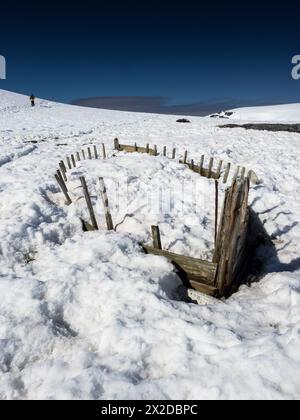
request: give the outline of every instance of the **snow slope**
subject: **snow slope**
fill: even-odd
[[[300,124],[300,104],[287,104],[289,105],[266,106],[262,107],[242,108],[231,110],[234,114],[231,118],[233,119],[246,121],[251,122],[291,123],[295,123]]]
[[[191,118],[192,125],[176,124],[176,117],[115,112],[74,107],[42,101],[32,110],[23,96],[0,90],[0,399],[223,399],[300,399],[300,393],[300,174],[300,143],[298,134],[219,129],[217,121],[205,118]],[[203,153],[255,170],[264,183],[251,188],[251,202],[274,241],[274,250],[261,248],[264,274],[261,281],[241,290],[226,302],[218,302],[203,307],[176,301],[176,289],[181,284],[171,265],[163,259],[141,253],[140,242],[150,242],[150,224],[159,223],[162,229],[162,240],[165,248],[190,255],[209,257],[213,246],[213,207],[210,199],[214,186],[167,158],[135,155],[114,157],[112,147],[115,136],[125,143],[168,145],[169,154],[174,146],[181,155],[187,148],[197,162]],[[85,174],[93,195],[97,195],[97,176],[103,176],[109,186],[111,205],[118,232],[106,233],[100,207],[95,206],[100,228],[100,232],[83,234],[79,220],[85,210],[81,199],[67,209],[53,176],[60,160],[91,143],[100,145],[103,141],[107,145],[108,161],[82,163],[71,174],[73,189],[78,192],[78,176]],[[153,190],[163,194],[163,204],[172,198],[164,211],[149,205],[149,193]],[[184,203],[178,191],[184,186]]]

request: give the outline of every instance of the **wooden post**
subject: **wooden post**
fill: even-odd
[[[153,247],[156,249],[162,250],[161,240],[160,231],[158,226],[152,226],[152,231],[153,243]]]
[[[202,154],[199,168],[199,174],[202,175],[203,173],[203,171],[205,156],[203,155]]]
[[[157,157],[158,155],[157,145],[155,145],[154,148],[154,156]]]
[[[218,165],[217,171],[216,174],[216,179],[218,180],[220,178],[223,165],[223,161],[221,160]]]
[[[61,171],[59,170],[58,169],[57,174],[58,176],[62,185],[65,187],[66,191],[68,191],[67,185],[66,185]]]
[[[83,160],[87,160],[86,159],[85,151],[83,149],[82,152]]]
[[[58,174],[55,174],[55,178],[58,184],[66,199],[66,203],[68,206],[72,204],[72,201],[67,191],[64,183],[61,183],[60,176],[59,178]]]
[[[191,160],[191,169],[194,170],[194,160]]]
[[[174,148],[172,154],[172,159],[175,160],[176,158],[176,148]]]
[[[146,153],[149,154],[150,150],[150,146],[148,143],[146,146]]]
[[[120,150],[120,146],[118,138],[117,137],[114,141],[114,148],[117,152],[118,151]]]
[[[215,250],[217,246],[218,230],[218,220],[219,202],[219,184],[218,180],[215,180]]]
[[[100,187],[100,191],[104,207],[106,222],[108,231],[110,231],[114,230],[114,228],[112,218],[109,207],[109,202],[107,194],[107,190],[103,178],[99,178]]]
[[[235,173],[233,180],[234,183],[237,179],[240,171],[240,166],[238,166]]]
[[[214,162],[214,158],[211,158],[209,163],[208,174],[208,178],[211,179],[212,175],[212,171]]]
[[[59,164],[60,170],[62,174],[64,181],[65,182],[67,182],[68,179],[67,178],[66,173],[66,169],[64,164],[62,160]]]
[[[94,145],[94,155],[96,160],[98,160],[98,153],[96,145]]]
[[[67,163],[70,171],[72,168],[71,162],[69,157],[67,157]]]
[[[226,184],[228,181],[229,176],[231,168],[231,163],[228,163],[225,174],[224,175],[223,183]]]
[[[135,152],[138,152],[138,147],[136,142],[134,145],[134,148]]]
[[[167,148],[168,147],[164,146],[163,151],[163,156],[166,157],[167,153]]]
[[[95,215],[91,200],[87,186],[86,182],[85,177],[80,177],[81,184],[83,189],[85,198],[89,212],[93,228],[95,229],[93,230],[99,230]]]
[[[92,148],[88,147],[88,154],[89,160],[92,160],[92,156],[91,149]]]
[[[103,154],[103,159],[105,160],[107,158],[105,145],[103,142],[102,146]]]
[[[78,151],[76,154],[77,160],[79,163],[81,160],[80,155]]]
[[[184,164],[186,164],[187,163],[188,153],[189,152],[185,151],[184,158]]]
[[[246,172],[246,168],[244,167],[243,166],[241,173],[241,180],[244,181]]]
[[[74,155],[72,153],[71,157],[72,163],[74,168],[76,168],[76,163]]]

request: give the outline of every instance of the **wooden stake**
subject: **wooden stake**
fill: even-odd
[[[220,178],[223,165],[223,161],[221,160],[218,165],[217,171],[216,174],[216,179],[218,180]]]
[[[104,207],[106,222],[108,231],[110,231],[114,230],[114,226],[113,223],[112,218],[109,207],[109,202],[107,194],[107,190],[103,178],[99,178],[100,187],[100,191]]]
[[[72,163],[74,168],[76,168],[76,163],[74,155],[71,155],[71,157]]]
[[[68,189],[66,185],[61,171],[59,170],[58,169],[57,174],[58,176],[62,185],[65,187],[66,191],[68,191]]]
[[[89,212],[93,228],[95,229],[93,230],[99,230],[95,215],[91,200],[87,186],[86,182],[85,177],[80,177],[81,184],[83,189],[85,198]]]
[[[72,168],[71,162],[69,157],[67,157],[67,163],[70,171]]]
[[[138,147],[136,142],[134,146],[135,152],[138,152]]]
[[[160,231],[158,226],[152,226],[152,230],[153,246],[156,249],[162,250],[161,240]]]
[[[163,151],[163,156],[166,157],[167,153],[167,148],[168,147],[164,146]]]
[[[117,137],[114,141],[114,149],[118,151],[120,150],[120,146],[118,138]]]
[[[219,202],[219,183],[217,179],[215,182],[215,250],[217,246],[218,230],[218,220]]]
[[[187,163],[188,153],[189,152],[185,151],[184,158],[184,164],[186,164]]]
[[[58,184],[66,199],[66,203],[68,206],[72,204],[72,201],[68,193],[68,192],[65,187],[65,184],[61,183],[61,181],[58,175],[59,174],[55,174],[55,178]]]
[[[223,183],[225,184],[229,181],[228,180],[231,168],[231,163],[228,163],[226,171],[224,175]]]
[[[157,144],[156,146],[155,144],[154,149],[154,155],[155,157],[158,156]]]
[[[191,160],[191,169],[194,170],[194,160]]]
[[[83,149],[82,152],[83,160],[87,160],[86,159],[85,151]]]
[[[203,174],[203,170],[205,158],[205,155],[202,155],[201,158],[200,166],[199,167],[199,172],[201,176]]]
[[[208,174],[208,178],[211,179],[212,175],[212,171],[214,162],[214,158],[211,158],[209,163]]]
[[[89,160],[92,160],[92,156],[91,149],[92,148],[88,147],[88,154]]]
[[[105,160],[107,158],[105,145],[103,142],[102,146],[103,154],[103,159]]]
[[[234,183],[237,179],[240,171],[240,166],[238,166],[235,173],[233,180]]]
[[[241,180],[244,181],[246,172],[246,168],[244,167],[243,166],[241,173]]]
[[[81,160],[80,155],[78,151],[76,154],[77,160],[79,163]]]
[[[96,160],[98,160],[98,153],[97,148],[94,144],[94,155]]]
[[[64,182],[68,182],[66,181],[68,180],[66,174],[66,169],[64,164],[62,160],[59,164],[60,170],[64,180]]]
[[[172,159],[175,160],[176,158],[176,148],[174,148],[172,154]]]

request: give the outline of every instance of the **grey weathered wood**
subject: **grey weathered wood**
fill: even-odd
[[[71,155],[71,159],[73,166],[73,168],[76,168],[77,165],[76,164],[75,158],[73,154]]]
[[[83,160],[86,160],[86,155],[84,150],[82,150],[82,154]]]
[[[59,171],[58,169],[57,174],[58,176],[62,185],[64,186],[66,191],[68,191],[67,185],[66,184],[64,180],[64,178],[60,169]]]
[[[240,170],[240,166],[238,166],[235,173],[233,179],[233,181],[234,183],[237,179],[239,175]]]
[[[94,150],[94,156],[97,161],[98,159],[99,158],[97,149],[96,145],[93,146]]]
[[[221,160],[218,165],[216,175],[216,179],[219,179],[220,178],[223,165],[223,161]]]
[[[243,167],[241,172],[241,176],[240,177],[242,181],[244,181],[246,172],[246,168],[244,167]]]
[[[120,149],[120,144],[118,138],[114,139],[114,149],[117,151],[121,150]]]
[[[158,152],[157,145],[155,145],[154,148],[154,156],[157,157],[158,156]]]
[[[58,175],[59,174],[55,174],[55,178],[60,188],[66,199],[66,203],[68,206],[72,204],[72,201],[67,191],[64,183],[61,183],[61,181]]]
[[[228,181],[229,176],[231,168],[231,163],[228,163],[227,166],[224,176],[223,181],[223,182],[225,185]]]
[[[175,160],[176,158],[176,148],[174,148],[172,152],[172,159]]]
[[[89,160],[92,160],[92,154],[91,149],[92,148],[88,147],[88,156]]]
[[[76,153],[77,162],[80,162],[81,160],[79,152]]]
[[[212,178],[212,171],[214,162],[214,158],[210,158],[209,166],[208,171],[208,177],[209,179]]]
[[[217,246],[218,228],[218,220],[219,202],[219,184],[218,180],[215,180],[215,249]]]
[[[166,157],[167,155],[167,148],[168,147],[164,146],[163,151],[163,156]]]
[[[105,145],[103,142],[102,146],[103,154],[103,159],[105,160],[107,158]]]
[[[149,154],[150,150],[150,146],[148,143],[146,146],[146,153]]]
[[[187,150],[186,152],[185,150],[183,163],[186,164],[187,164],[188,154]]]
[[[184,272],[188,280],[196,282],[200,284],[202,283],[207,285],[214,286],[218,265],[213,263],[197,259],[176,254],[166,251],[152,247],[147,246],[143,246],[146,253],[167,258],[170,261],[178,268]]]
[[[67,182],[68,178],[67,180],[66,169],[63,161],[62,160],[59,164],[60,170],[62,174],[64,181],[65,182]]]
[[[160,232],[160,230],[158,226],[152,226],[152,231],[153,245],[155,249],[157,249],[161,250],[162,248]]]
[[[86,182],[85,177],[80,177],[80,179],[84,194],[87,205],[91,220],[93,228],[96,230],[100,229],[98,227],[98,226],[91,200]]]
[[[138,147],[136,142],[134,146],[135,152],[138,152]]]
[[[110,231],[114,230],[114,227],[112,218],[109,206],[109,202],[108,198],[107,191],[104,180],[103,178],[99,178],[100,190],[101,197],[103,202],[105,214],[106,223],[107,225],[107,230]]]
[[[204,164],[205,156],[203,155],[202,154],[199,168],[199,174],[202,175],[203,173]]]
[[[194,172],[195,167],[194,162],[194,160],[191,160],[191,168]]]
[[[69,170],[73,170],[72,169],[71,161],[69,157],[67,157],[67,163]]]

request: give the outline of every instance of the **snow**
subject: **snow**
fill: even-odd
[[[300,399],[300,210],[299,187],[300,143],[298,134],[224,129],[218,128],[219,121],[192,117],[190,126],[177,124],[176,117],[87,109],[38,100],[37,107],[31,110],[28,98],[0,90],[0,399]],[[214,224],[213,205],[214,184],[197,176],[182,165],[161,156],[157,158],[135,154],[114,156],[113,140],[116,136],[122,143],[157,144],[160,151],[167,144],[169,154],[174,146],[181,157],[186,149],[197,162],[203,154],[254,170],[264,183],[252,187],[250,201],[274,243],[274,249],[262,247],[260,251],[264,266],[261,281],[242,288],[226,302],[208,300],[204,307],[178,301],[177,289],[181,283],[170,263],[163,258],[143,255],[140,243],[149,243],[151,223],[161,225],[163,248],[192,256],[210,258],[213,247]],[[109,159],[83,162],[72,171],[69,184],[74,203],[67,208],[53,177],[60,160],[92,143],[99,145],[105,142]],[[82,233],[79,217],[88,218],[78,181],[80,175],[86,176],[100,227],[99,232]],[[114,223],[119,225],[116,232],[106,232],[97,179],[103,176],[107,185]],[[268,110],[245,112],[241,118],[251,121],[253,117],[273,120],[277,116]],[[295,115],[287,106],[285,119],[294,121]],[[159,195],[163,197],[163,212],[157,207]]]
[[[260,122],[283,123],[295,123],[300,124],[300,104],[289,104],[287,105],[283,105],[267,106],[263,107],[241,108],[232,110],[230,111],[234,113],[231,119],[240,120],[251,122]]]

